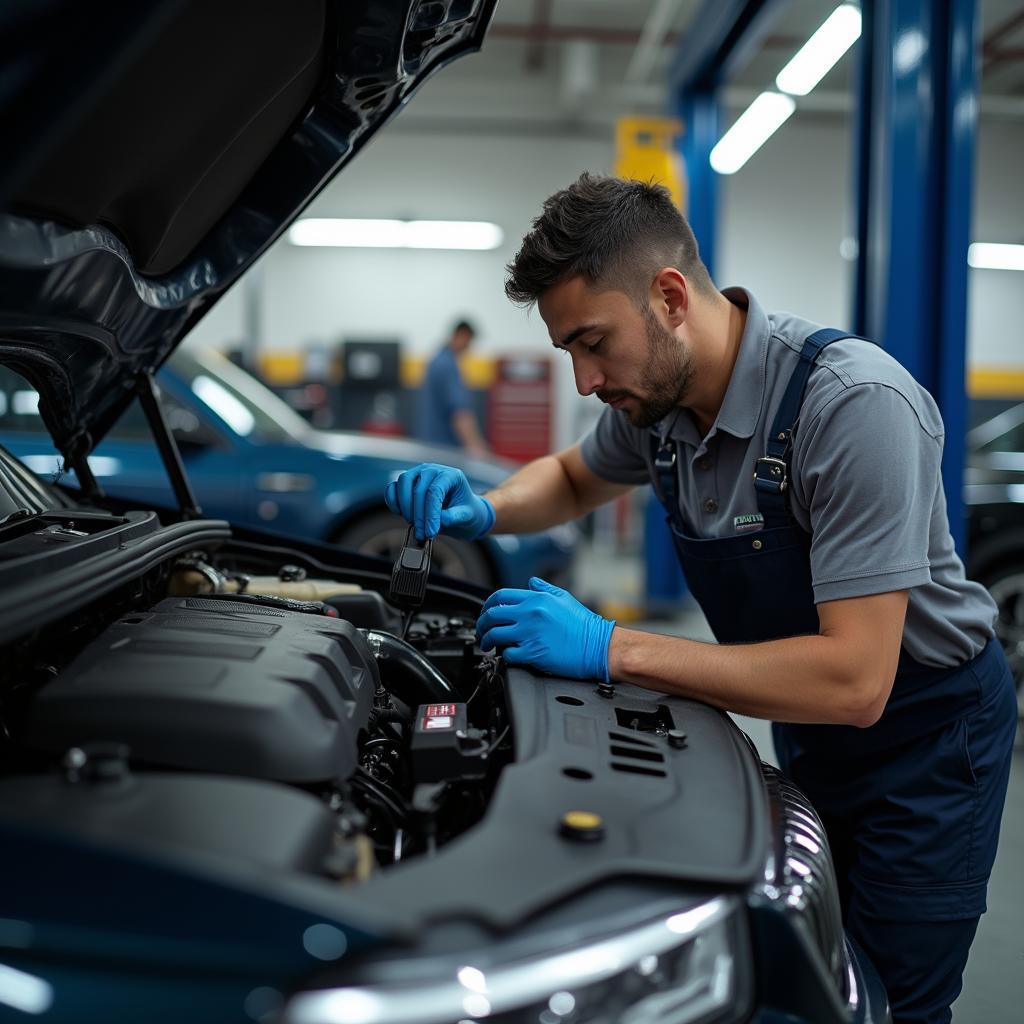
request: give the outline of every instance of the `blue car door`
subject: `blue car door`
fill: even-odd
[[[249,488],[231,436],[217,430],[211,419],[181,403],[171,390],[161,389],[161,406],[179,444],[186,470],[200,504],[209,515],[225,516],[249,502]],[[176,507],[177,501],[140,404],[134,401],[89,458],[89,465],[105,493],[145,508],[155,506]],[[22,378],[5,368],[0,368],[0,443],[43,479],[77,485],[74,472],[61,473],[61,458],[54,447],[38,413],[38,397]]]
[[[166,421],[177,443],[187,476],[198,504],[207,516],[232,518],[249,503],[249,490],[235,437],[221,429],[187,393],[180,390],[167,373],[158,374],[160,385],[160,404]],[[153,505],[174,506],[176,502],[168,477],[141,410],[135,402],[118,424],[119,435],[105,439],[89,461],[111,456],[123,462],[123,471],[106,481],[106,491],[124,500],[139,502],[143,506]],[[140,417],[145,436],[127,437],[128,421]]]

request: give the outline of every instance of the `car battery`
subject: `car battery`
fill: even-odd
[[[411,746],[415,777],[420,782],[434,782],[483,777],[486,772],[488,745],[485,732],[468,727],[466,703],[439,703],[418,706]]]

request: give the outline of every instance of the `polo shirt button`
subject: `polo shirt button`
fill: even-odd
[[[713,499],[707,499],[704,504],[705,511],[709,513],[713,513],[717,510],[718,506],[717,502]]]
[[[705,456],[698,460],[698,465],[701,470],[710,470],[712,463],[710,457]]]

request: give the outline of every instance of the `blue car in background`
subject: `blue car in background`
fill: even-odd
[[[312,427],[254,377],[215,352],[178,349],[158,373],[162,409],[178,443],[189,479],[204,514],[247,526],[334,543],[367,554],[395,558],[405,538],[406,524],[387,510],[383,501],[384,486],[409,466],[429,460],[461,467],[478,490],[495,486],[513,470],[515,465],[468,458],[457,450],[400,439],[321,430]],[[563,582],[572,562],[576,527],[560,527],[534,535],[490,536],[473,543],[438,536],[433,549],[434,564],[440,572],[487,587],[525,586],[531,574]],[[144,508],[177,504],[141,407],[135,402],[89,458],[90,467],[106,493]],[[13,371],[0,367],[0,443],[44,479],[75,483],[73,472],[62,476],[60,459],[38,414],[36,393]]]

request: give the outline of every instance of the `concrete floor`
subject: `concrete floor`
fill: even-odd
[[[1019,737],[1011,772],[998,852],[988,891],[988,911],[981,920],[964,977],[963,991],[954,1006],[954,1024],[996,1024],[1022,1019],[1024,1003],[1024,744]],[[609,545],[589,545],[578,560],[574,589],[577,596],[595,608],[604,602],[627,606],[638,602],[641,583],[639,558],[616,553]],[[691,599],[687,599],[679,614],[670,620],[630,622],[632,627],[703,640],[713,640],[703,615]],[[734,715],[739,726],[753,739],[763,759],[776,764],[768,722]]]

